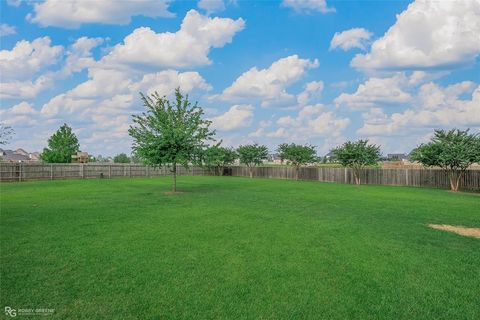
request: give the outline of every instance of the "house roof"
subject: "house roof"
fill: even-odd
[[[12,152],[7,152],[12,150],[4,150],[3,155],[1,156],[4,161],[27,161],[31,159],[27,156],[20,154],[19,154]]]
[[[394,153],[390,154],[387,154],[387,158],[393,158],[404,159],[408,157],[408,155],[403,153]]]
[[[16,155],[17,154],[28,155],[28,152],[21,148],[17,148],[19,149],[15,150]]]
[[[277,153],[272,153],[274,154],[269,154],[269,158],[272,160],[281,160],[281,158],[279,154]]]
[[[23,149],[20,148],[16,150],[15,151],[7,149],[8,150],[2,149],[0,149],[0,157],[1,157],[3,161],[7,161],[18,162],[23,161],[38,160],[38,156],[37,159],[32,158],[31,160],[29,153],[28,153]]]

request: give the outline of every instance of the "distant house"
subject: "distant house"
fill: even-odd
[[[334,159],[334,155],[332,151],[328,152],[324,157],[324,161],[327,162],[332,162]]]
[[[31,161],[40,161],[41,159],[41,154],[38,152],[31,152],[33,153],[29,153],[29,158],[30,156]]]
[[[23,149],[21,148],[19,148],[13,152],[16,154],[22,155],[26,156],[29,156],[29,153]]]
[[[266,163],[275,164],[283,164],[283,159],[281,159],[280,155],[275,153],[273,154],[269,154],[268,156],[268,160],[267,158]]]
[[[31,162],[35,162],[40,161],[40,154],[37,152],[29,153],[23,149],[20,148],[14,151],[12,150],[8,150],[0,149],[0,155],[1,161],[8,162],[18,163]]]
[[[386,157],[388,161],[401,161],[408,160],[408,155],[403,153],[395,153],[393,154],[387,154],[387,157]]]
[[[70,157],[72,157],[72,162],[79,163],[88,163],[89,159],[89,156],[87,152],[78,152]]]

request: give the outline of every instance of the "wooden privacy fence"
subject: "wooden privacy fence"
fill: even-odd
[[[360,171],[361,184],[391,185],[424,187],[443,188],[450,189],[450,184],[448,174],[444,171],[440,169],[392,169],[371,168]],[[299,171],[299,179],[306,180],[354,184],[355,180],[352,169],[347,168],[329,167],[302,167]],[[294,179],[295,173],[295,169],[291,167],[258,167],[254,169],[253,177],[285,179]],[[460,182],[460,189],[465,190],[480,190],[480,170],[467,170]],[[249,172],[248,167],[236,166],[227,169],[231,171],[229,175],[236,176],[249,176]]]
[[[172,174],[168,168],[154,168],[142,165],[108,164],[26,164],[0,163],[0,181],[13,181],[96,178],[135,177],[166,176]],[[362,170],[361,175],[362,184],[394,185],[441,188],[450,188],[448,174],[442,170],[436,169],[387,169],[374,168]],[[354,184],[354,178],[352,170],[347,168],[319,167],[302,167],[299,172],[299,179],[304,180],[345,183]],[[291,167],[255,167],[252,176],[262,178],[287,179],[293,179],[295,175],[295,169]],[[468,170],[461,180],[460,188],[464,190],[480,190],[480,170]],[[178,175],[215,175],[215,171],[199,167],[193,167],[187,170],[179,166],[177,170]],[[229,176],[236,176],[249,177],[249,168],[242,166],[232,166],[224,169],[223,174]]]
[[[166,176],[172,174],[168,168],[154,168],[142,165],[116,164],[24,164],[0,163],[0,181],[17,181],[40,180],[71,179],[96,178],[134,177]],[[205,175],[208,170],[198,167],[194,167],[187,170],[182,167],[177,167],[177,175]]]

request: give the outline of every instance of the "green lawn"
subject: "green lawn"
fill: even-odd
[[[480,227],[480,196],[473,194],[456,194],[443,190],[400,187],[366,186],[224,177],[180,177],[178,187],[183,193],[172,196],[164,193],[170,190],[170,178],[109,179],[5,183],[1,185],[1,308],[54,308],[53,319],[306,319],[480,319],[480,240],[428,228],[425,224],[434,223]]]

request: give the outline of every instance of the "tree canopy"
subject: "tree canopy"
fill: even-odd
[[[76,154],[79,150],[80,146],[76,135],[72,132],[72,128],[65,124],[64,124],[49,138],[48,143],[48,147],[44,148],[40,158],[47,163],[70,163],[72,160],[72,155]]]
[[[448,131],[442,130],[435,130],[434,135],[429,143],[421,144],[411,152],[410,159],[419,162],[428,167],[440,167],[449,173],[451,188],[452,191],[458,191],[460,179],[471,164],[480,162],[480,138],[478,134],[471,134],[468,129],[463,131],[457,129],[453,129]]]
[[[129,157],[124,153],[119,153],[121,154],[117,154],[113,159],[114,163],[129,163],[131,162]]]
[[[316,154],[315,147],[311,145],[303,145],[292,143],[284,143],[279,145],[277,150],[281,159],[286,161],[295,167],[295,179],[298,180],[299,170],[300,166],[318,161],[318,158]]]
[[[175,97],[174,101],[169,101],[166,96],[161,96],[156,92],[150,95],[139,94],[147,111],[139,115],[133,115],[133,123],[130,127],[129,132],[134,141],[132,149],[136,155],[149,165],[156,166],[170,166],[173,174],[173,182],[172,191],[176,192],[176,169],[178,164],[188,169],[190,164],[199,162],[209,140],[214,141],[215,131],[208,128],[212,122],[203,118],[204,114],[203,109],[196,103],[192,105],[187,96],[183,96],[178,87],[175,91]]]
[[[222,147],[218,144],[217,144],[208,148],[205,153],[203,159],[205,166],[208,168],[217,170],[217,172],[223,174],[223,167],[230,165],[234,163],[238,156],[234,149]]]
[[[333,149],[332,151],[335,158],[342,166],[349,167],[353,169],[356,184],[361,184],[360,175],[360,170],[367,166],[372,166],[377,164],[381,157],[380,147],[373,144],[369,144],[367,140],[359,140],[354,142],[348,141],[342,145]]]
[[[247,145],[242,145],[237,148],[237,152],[239,157],[240,162],[244,164],[249,168],[250,176],[252,179],[253,175],[253,167],[260,164],[268,158],[268,148],[264,145],[259,145],[257,143],[253,144]]]
[[[0,145],[4,145],[8,143],[11,139],[13,134],[14,134],[14,131],[11,126],[6,125],[2,123],[0,123]]]

